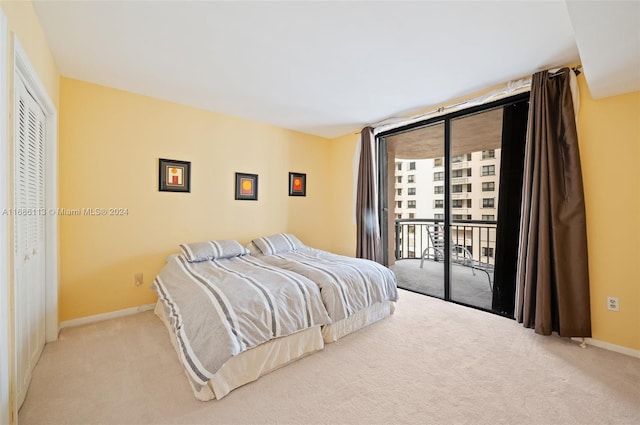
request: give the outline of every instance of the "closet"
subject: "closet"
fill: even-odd
[[[45,188],[45,113],[28,90],[26,85],[17,73],[14,114],[14,207],[12,212],[14,229],[14,290],[15,312],[15,341],[17,376],[16,390],[18,406],[23,403],[31,378],[32,372],[44,347],[45,341],[46,290],[45,257],[45,221],[46,217]]]

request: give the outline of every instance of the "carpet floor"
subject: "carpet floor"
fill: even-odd
[[[542,337],[509,319],[402,290],[393,316],[326,346],[324,350],[295,362],[233,392],[220,401],[200,402],[194,398],[162,322],[149,312],[63,330],[58,341],[47,345],[37,366],[25,401],[19,413],[19,424],[424,424],[640,424],[640,360],[594,347],[583,349],[576,343],[559,337]]]

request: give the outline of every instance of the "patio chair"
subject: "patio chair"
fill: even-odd
[[[468,248],[462,245],[456,244],[451,240],[450,246],[451,254],[450,258],[452,263],[468,267],[470,268],[474,276],[476,275],[475,271],[478,270],[485,273],[488,279],[490,290],[493,291],[492,286],[492,279],[493,265],[476,261]],[[424,249],[421,256],[420,268],[423,268],[424,260],[431,257],[435,261],[444,261],[445,237],[444,226],[426,226],[426,228],[431,245]]]

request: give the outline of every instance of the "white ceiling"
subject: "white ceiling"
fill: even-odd
[[[594,96],[601,97],[640,89],[640,2],[595,2],[535,1],[410,2],[322,1],[197,2],[173,1],[34,1],[34,5],[60,71],[64,76],[325,137],[337,137],[390,117],[404,115],[545,69],[580,62],[582,58],[586,77]],[[610,44],[622,40],[627,44]]]

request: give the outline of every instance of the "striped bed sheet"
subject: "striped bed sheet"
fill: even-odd
[[[180,360],[195,391],[200,390],[229,359],[268,341],[294,334],[303,330],[328,324],[330,320],[323,305],[317,285],[305,277],[264,263],[249,255],[189,263],[183,254],[170,259],[158,275],[152,286],[162,303],[167,321],[177,343]]]
[[[395,274],[388,268],[369,260],[344,256],[304,246],[288,252],[281,252],[271,255],[259,255],[259,249],[249,248],[260,260],[283,269],[297,273],[315,282],[319,287],[323,302],[333,323],[346,319],[365,309],[380,303],[395,302],[398,298]]]

